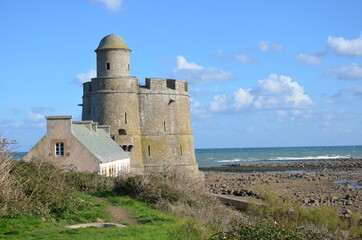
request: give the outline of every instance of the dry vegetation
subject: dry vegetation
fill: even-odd
[[[115,178],[107,178],[94,174],[69,172],[55,167],[38,160],[28,163],[12,160],[10,145],[7,140],[1,140],[0,145],[0,217],[19,215],[34,215],[49,221],[61,221],[72,216],[74,222],[81,221],[81,215],[87,220],[98,217],[103,213],[86,213],[93,205],[91,198],[87,193],[92,193],[101,196],[113,196],[126,195],[152,205],[153,207],[171,214],[182,220],[182,226],[169,232],[170,239],[184,240],[186,236],[193,236],[186,239],[278,239],[282,240],[317,239],[360,239],[362,235],[361,229],[357,222],[343,222],[332,210],[324,208],[317,208],[313,212],[290,205],[286,199],[280,198],[273,193],[267,192],[263,195],[264,207],[252,208],[249,214],[235,211],[223,205],[215,198],[209,194],[204,182],[190,176],[188,172],[178,169],[166,169],[150,174],[130,174]],[[290,208],[295,208],[291,213]]]

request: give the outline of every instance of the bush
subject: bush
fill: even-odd
[[[128,195],[138,199],[152,204],[155,204],[162,200],[166,200],[172,203],[182,200],[190,203],[191,204],[196,200],[192,198],[200,194],[196,194],[197,191],[204,191],[204,186],[200,184],[185,171],[178,169],[170,169],[166,168],[161,171],[148,174],[131,174],[119,176],[116,180],[114,189],[115,193],[122,195]]]
[[[79,191],[86,192],[107,192],[111,191],[114,187],[114,179],[109,177],[102,176],[96,173],[95,173],[69,171],[65,173],[65,180],[67,184],[68,185],[73,188]]]
[[[339,213],[329,206],[319,206],[311,209],[307,209],[297,204],[291,204],[285,196],[280,197],[274,192],[270,191],[266,191],[260,195],[260,199],[254,199],[253,207],[249,210],[249,214],[265,219],[269,219],[270,222],[274,222],[281,226],[292,228],[299,228],[303,230],[299,232],[307,232],[316,236],[327,236],[333,239],[346,239],[345,235],[359,236],[361,229],[358,225],[358,217],[354,215],[348,220],[341,218]]]
[[[17,182],[15,178],[11,173],[14,165],[14,160],[11,154],[12,147],[14,143],[6,139],[0,137],[0,216],[5,215],[8,211],[17,212],[22,211],[27,204],[27,202],[23,201],[25,196],[21,190],[21,186]]]
[[[158,208],[176,216],[186,219],[190,219],[199,223],[198,228],[205,228],[200,232],[208,232],[228,228],[229,223],[237,219],[242,222],[248,222],[247,218],[240,213],[232,210],[224,205],[207,191],[204,182],[190,174],[187,170],[166,168],[161,171],[148,174],[130,174],[127,176],[122,176],[116,179],[114,192],[117,194],[124,195],[128,195],[139,200],[147,202]],[[192,229],[188,223],[186,229]]]
[[[18,161],[14,163],[11,173],[16,178],[17,182],[25,196],[24,199],[28,204],[26,212],[47,218],[53,217],[58,218],[64,214],[70,212],[75,212],[82,203],[76,193],[75,189],[69,186],[66,182],[66,173],[62,170],[44,162],[36,161],[28,163],[22,161]]]
[[[231,240],[265,240],[269,239],[278,240],[313,240],[324,239],[316,234],[306,234],[301,232],[294,229],[290,229],[281,227],[277,225],[271,225],[266,223],[266,224],[249,225],[241,224],[243,225],[238,224],[234,225],[232,230],[228,232],[220,232],[212,236],[209,240],[222,240],[226,239]]]
[[[86,191],[105,191],[113,188],[113,180],[95,174],[68,172],[43,161],[35,160],[31,162],[15,161],[11,158],[11,154],[2,151],[0,155],[0,165],[1,169],[0,174],[0,216],[24,214],[35,215],[48,219],[59,219],[69,218],[73,214],[79,215],[81,220],[83,214],[91,216],[93,213],[88,211],[89,208],[95,205],[87,196],[78,192],[79,190]]]

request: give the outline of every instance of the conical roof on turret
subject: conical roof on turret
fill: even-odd
[[[98,47],[95,51],[106,49],[126,49],[130,50],[127,45],[123,38],[120,37],[120,36],[113,34],[109,34],[101,40]]]

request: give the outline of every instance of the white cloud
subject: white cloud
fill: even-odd
[[[193,62],[188,62],[185,57],[181,56],[177,56],[177,68],[172,71],[171,77],[179,79],[193,83],[204,83],[217,82],[221,82],[232,79],[234,77],[233,74],[228,71],[216,68],[210,67],[204,67],[197,64]]]
[[[259,80],[257,86],[251,89],[239,89],[234,91],[233,95],[220,94],[215,96],[210,104],[210,109],[215,112],[223,112],[227,111],[234,112],[238,112],[246,110],[263,110],[267,109],[282,110],[286,109],[293,110],[308,108],[314,104],[310,97],[305,93],[303,88],[297,82],[293,82],[291,78],[286,76],[281,75],[271,74],[267,79]]]
[[[39,113],[35,113],[31,111],[31,112],[28,113],[28,120],[36,122],[37,121],[39,121],[44,120],[44,116]]]
[[[283,45],[278,43],[274,43],[267,41],[260,41],[258,44],[258,48],[262,51],[266,52],[267,51],[281,51],[283,49]]]
[[[90,0],[91,2],[96,3],[103,3],[109,11],[114,12],[119,11],[121,7],[122,3],[122,0]]]
[[[244,108],[250,106],[253,102],[254,98],[255,97],[251,95],[250,90],[245,90],[241,88],[234,92],[234,96],[235,102],[233,105],[233,106],[237,111]]]
[[[341,66],[332,68],[326,71],[326,75],[337,78],[338,79],[357,80],[361,80],[362,78],[362,65],[361,65],[357,63],[352,63],[351,65],[347,66]]]
[[[352,56],[362,56],[362,32],[358,39],[347,40],[342,37],[335,37],[329,36],[327,40],[327,45],[337,53],[341,55]]]
[[[312,53],[306,54],[303,53],[296,55],[295,59],[299,62],[304,63],[306,63],[312,65],[319,65],[323,62],[322,61],[317,55],[317,54]]]
[[[96,70],[92,69],[91,69],[86,73],[80,73],[75,75],[71,82],[77,84],[82,85],[83,83],[91,80],[91,78],[95,78],[97,73],[96,74]]]
[[[198,69],[200,70],[205,69],[201,66],[200,66],[193,62],[186,62],[188,61],[184,58],[186,57],[181,56],[177,56],[177,68],[180,69]]]
[[[235,54],[234,53],[233,58],[236,60],[241,63],[252,63],[256,62],[255,60],[251,58],[244,54]]]
[[[213,100],[210,105],[211,110],[216,112],[220,112],[226,110],[229,106],[228,102],[230,101],[227,95],[223,94],[219,95],[217,95],[213,97]]]

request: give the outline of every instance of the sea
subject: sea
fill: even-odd
[[[196,159],[198,163],[199,167],[212,167],[230,164],[261,163],[282,162],[280,161],[289,162],[303,161],[305,162],[310,161],[335,160],[349,158],[362,158],[362,146],[322,146],[318,147],[314,146],[312,147],[270,147],[248,148],[219,148],[195,149]],[[27,152],[15,152],[15,157],[19,159],[23,157]]]
[[[261,163],[282,162],[300,162],[334,160],[350,158],[362,158],[362,146],[314,146],[312,147],[271,147],[249,148],[239,148],[195,149],[196,157],[199,167],[212,167],[221,166],[229,164]]]

